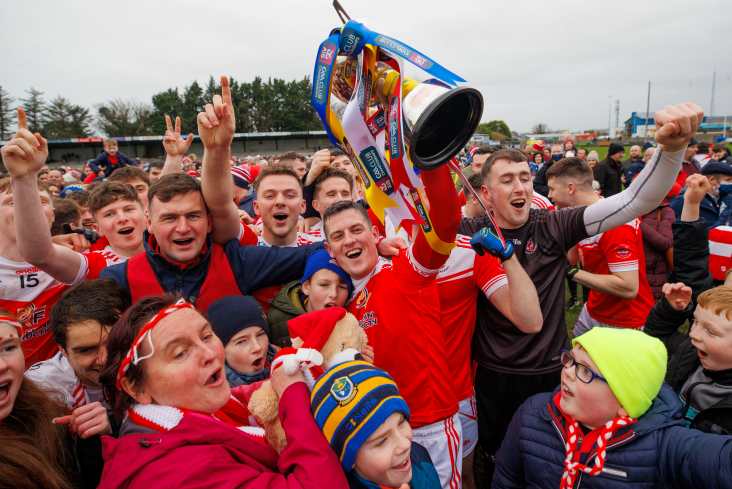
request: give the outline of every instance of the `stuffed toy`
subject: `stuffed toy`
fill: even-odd
[[[339,307],[332,307],[298,316],[287,323],[293,346],[281,349],[274,358],[271,367],[271,372],[281,367],[290,375],[298,369],[302,370],[310,388],[326,369],[345,361],[364,358],[368,360],[371,353],[366,334],[359,325],[358,320],[344,309]],[[272,386],[270,381],[265,381],[251,396],[248,405],[248,409],[265,432],[266,440],[280,453],[286,445],[286,437],[278,415],[278,397]]]

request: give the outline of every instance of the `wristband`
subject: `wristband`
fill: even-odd
[[[578,265],[576,265],[569,268],[566,274],[568,279],[573,280],[575,276],[581,269]]]

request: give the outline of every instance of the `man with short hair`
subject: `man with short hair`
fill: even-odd
[[[534,335],[521,334],[510,322],[483,298],[479,296],[477,328],[474,340],[477,368],[475,381],[478,406],[480,446],[490,458],[498,449],[512,415],[523,401],[533,394],[553,390],[559,382],[560,365],[559,354],[568,342],[566,326],[564,322],[564,300],[568,250],[581,240],[609,230],[656,208],[671,187],[678,173],[686,145],[700,123],[703,113],[696,104],[682,104],[656,112],[658,151],[626,191],[588,206],[556,210],[530,209],[533,192],[530,169],[524,153],[513,150],[502,151],[493,155],[484,165],[482,195],[494,214],[494,218],[505,238],[513,243],[519,261],[532,279],[538,292],[544,321],[542,331]],[[460,232],[469,236],[488,225],[488,217],[463,221]],[[489,486],[492,475],[492,462],[486,460],[486,480],[478,481],[478,487]]]
[[[586,161],[587,157],[587,149],[584,147],[578,147],[577,149],[577,153],[576,157],[583,161]]]
[[[490,146],[486,145],[480,145],[477,149],[473,155],[470,164],[469,168],[466,168],[465,172],[467,177],[476,174],[480,174],[483,165],[493,152],[493,150]]]
[[[147,208],[148,198],[147,194],[149,189],[150,183],[148,175],[142,170],[134,166],[125,166],[114,171],[107,180],[113,182],[118,182],[130,185],[134,188],[138,195],[139,201],[143,204],[143,208]]]
[[[354,182],[350,174],[343,170],[338,169],[334,167],[326,168],[315,180],[312,204],[314,209],[320,216],[320,221],[310,227],[307,234],[317,241],[321,241],[325,238],[322,232],[322,219],[325,212],[329,207],[337,202],[344,201],[353,201]]]
[[[654,302],[651,290],[646,276],[645,256],[639,218],[635,218],[627,223],[583,240],[576,245],[582,269],[576,264],[569,272],[568,277],[591,290],[574,327],[574,335],[578,336],[595,326],[608,326],[620,328],[642,328]],[[593,173],[587,164],[576,158],[566,158],[556,163],[547,174],[551,198],[559,208],[590,206],[601,199],[592,189]]]
[[[150,184],[156,182],[162,175],[163,167],[165,162],[158,160],[154,160],[149,163],[148,176]]]
[[[99,376],[106,361],[106,337],[119,317],[129,305],[116,283],[110,280],[90,280],[81,283],[65,292],[54,306],[51,315],[51,327],[54,339],[60,349],[52,358],[36,363],[29,367],[25,375],[46,390],[59,396],[74,417],[78,417],[76,410],[82,406],[92,403],[99,405],[105,403]],[[98,424],[87,426],[88,432],[79,433],[83,438],[101,433],[98,429],[109,430],[109,424],[106,419],[106,412],[102,411]]]
[[[609,197],[618,193],[622,190],[622,175],[623,169],[622,164],[622,160],[624,153],[624,148],[621,144],[613,142],[609,145],[606,159],[601,162],[593,169],[594,179],[599,182],[601,193],[603,197]]]
[[[277,164],[288,167],[296,174],[299,179],[303,179],[308,171],[306,159],[303,155],[295,152],[289,152],[280,156]]]
[[[440,307],[435,278],[454,247],[459,209],[456,192],[447,167],[443,166],[433,170],[424,170],[420,173],[428,200],[433,203],[429,211],[430,225],[426,231],[418,232],[410,246],[390,261],[380,258],[377,251],[377,232],[364,208],[351,201],[340,201],[328,207],[323,216],[323,227],[326,237],[326,248],[337,264],[351,276],[355,287],[348,309],[354,314],[367,334],[370,346],[374,348],[374,362],[393,376],[411,409],[410,423],[414,429],[414,440],[428,450],[444,488],[459,486],[462,458],[461,424],[458,415],[458,398],[449,379],[444,338],[440,320]]]
[[[257,198],[254,202],[254,210],[257,216],[261,217],[263,227],[259,242],[259,246],[268,246],[291,247],[310,244],[314,241],[305,234],[298,231],[298,226],[300,215],[305,209],[305,202],[303,197],[301,180],[293,170],[285,166],[278,165],[264,168],[253,184]]]
[[[632,180],[642,169],[646,161],[642,154],[642,148],[637,145],[632,145],[629,151],[629,159],[623,163],[624,170],[623,177],[623,182],[625,186],[629,185]]]

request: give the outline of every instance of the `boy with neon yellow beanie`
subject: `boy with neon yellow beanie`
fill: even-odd
[[[314,419],[340,460],[348,478],[350,487],[356,489],[440,489],[440,480],[426,449],[412,441],[412,430],[409,424],[410,412],[395,383],[389,374],[367,362],[356,360],[341,363],[332,367],[318,379],[311,392],[311,408]]]
[[[572,341],[573,349],[562,354],[561,385],[557,391],[530,397],[516,412],[498,454],[492,488],[499,489],[524,487],[553,489],[594,488],[732,488],[732,437],[707,434],[684,427],[679,415],[681,405],[678,397],[663,381],[666,372],[667,354],[663,343],[637,330],[596,327]]]

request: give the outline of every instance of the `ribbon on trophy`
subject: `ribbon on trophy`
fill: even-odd
[[[422,53],[398,40],[370,30],[360,23],[349,19],[342,28],[333,30],[319,46],[313,77],[312,103],[324,126],[329,139],[344,150],[354,163],[363,181],[366,201],[382,223],[389,222],[396,229],[412,224],[420,225],[427,240],[434,250],[448,254],[453,243],[443,243],[434,231],[427,210],[425,194],[415,163],[421,162],[420,168],[431,168],[448,161],[471,136],[482,112],[482,99],[477,91],[470,89],[454,89],[474,92],[469,104],[463,103],[462,113],[455,119],[467,127],[455,137],[449,151],[437,152],[433,160],[418,158],[407,142],[405,130],[406,119],[404,101],[411,92],[414,105],[422,111],[437,98],[433,93],[436,86],[438,96],[465,80]],[[422,83],[403,77],[403,59],[435,78]],[[412,120],[407,131],[413,139],[417,131]],[[432,104],[431,114],[438,113]]]

